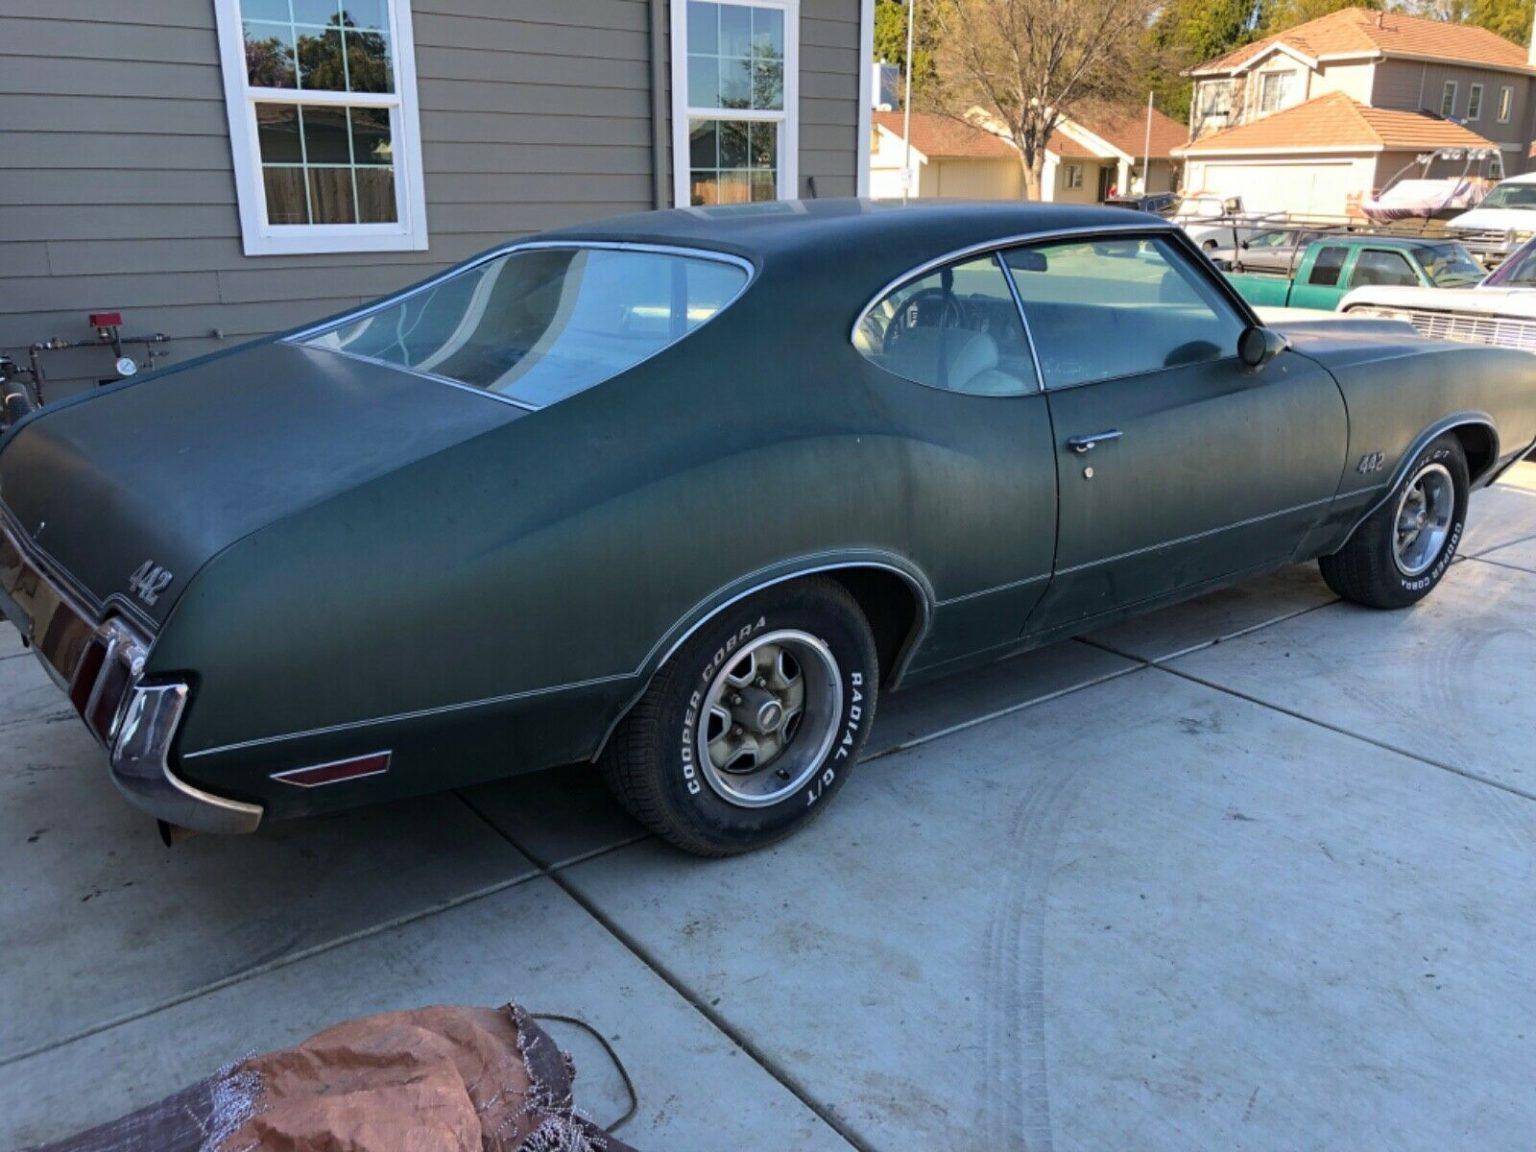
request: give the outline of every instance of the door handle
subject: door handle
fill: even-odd
[[[1069,437],[1065,445],[1073,452],[1080,455],[1084,454],[1092,450],[1100,444],[1120,439],[1123,434],[1120,430],[1112,429],[1094,434]]]

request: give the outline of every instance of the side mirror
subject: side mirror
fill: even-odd
[[[1249,249],[1251,241],[1246,239],[1245,239],[1240,242],[1240,247],[1244,250]]]
[[[1237,350],[1240,361],[1249,369],[1258,370],[1276,357],[1289,346],[1288,340],[1275,330],[1255,324],[1245,329],[1239,337]]]

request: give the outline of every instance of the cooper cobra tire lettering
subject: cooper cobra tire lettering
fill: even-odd
[[[860,608],[843,584],[817,575],[768,589],[706,623],[655,676],[645,694],[620,724],[599,763],[618,800],[645,825],[680,847],[699,854],[728,856],[779,840],[824,808],[844,783],[874,719],[879,671],[873,636]],[[755,727],[765,692],[800,718],[796,729]],[[754,756],[768,747],[763,767],[738,759],[744,746]],[[741,662],[747,653],[767,652],[755,673]],[[732,667],[754,679],[721,681]],[[818,715],[811,702],[819,697],[826,705]],[[785,682],[803,685],[797,699]],[[776,787],[773,773],[783,773],[786,783]],[[723,752],[714,742],[730,736]]]

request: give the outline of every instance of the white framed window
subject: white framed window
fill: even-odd
[[[1263,72],[1260,79],[1260,112],[1267,113],[1275,111],[1288,105],[1296,75],[1294,70]]]
[[[1232,98],[1232,82],[1228,80],[1205,81],[1201,85],[1200,109],[1202,117],[1223,116],[1230,113]]]
[[[1498,108],[1498,123],[1509,123],[1512,117],[1513,88],[1509,85],[1503,85],[1500,89]]]
[[[678,206],[739,203],[794,198],[797,194],[799,0],[677,0],[671,6],[674,201]]]
[[[1083,185],[1083,168],[1080,164],[1068,163],[1063,166],[1063,188],[1070,190],[1082,189]]]
[[[428,246],[409,0],[214,0],[245,255],[422,250]]]
[[[1466,119],[1472,121],[1480,119],[1482,101],[1483,97],[1484,85],[1480,83],[1475,83],[1470,85],[1467,108]]]
[[[1453,117],[1458,93],[1458,85],[1456,81],[1446,81],[1443,88],[1440,110],[1442,117],[1449,119]]]

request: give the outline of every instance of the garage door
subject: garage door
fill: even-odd
[[[1201,190],[1225,197],[1241,197],[1246,208],[1253,211],[1298,213],[1312,215],[1341,215],[1347,212],[1348,194],[1370,190],[1353,187],[1356,168],[1352,161],[1328,163],[1304,162],[1207,162],[1203,164],[1203,189],[1190,188],[1192,192]]]

